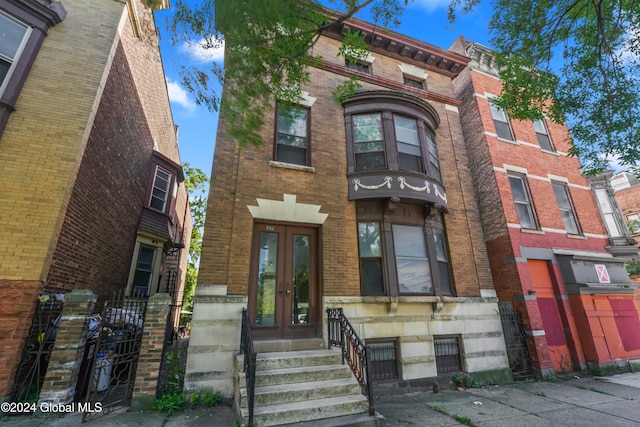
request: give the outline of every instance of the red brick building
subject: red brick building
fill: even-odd
[[[492,98],[500,94],[502,87],[491,50],[483,46],[460,38],[450,49],[471,58],[470,64],[453,82],[455,96],[461,101],[460,113],[487,246],[495,288],[500,301],[511,303],[522,316],[533,366],[543,374],[583,368],[603,369],[640,361],[640,347],[638,309],[634,302],[635,291],[624,268],[624,257],[638,251],[620,228],[620,218],[614,217],[611,193],[605,189],[606,182],[591,184],[579,171],[579,160],[568,156],[567,128],[547,120],[534,122],[513,120],[491,103]],[[606,209],[601,212],[596,198]]]
[[[36,298],[40,292],[90,290],[98,296],[96,311],[102,310],[102,303],[116,291],[137,292],[147,295],[163,292],[172,293],[176,305],[181,303],[191,222],[177,144],[177,131],[171,114],[153,14],[142,1],[0,0],[0,32],[4,38],[0,79],[0,167],[4,174],[0,198],[0,224],[3,236],[0,242],[0,296],[5,303],[0,309],[2,351],[0,355],[0,400],[11,391],[13,378],[32,321]]]

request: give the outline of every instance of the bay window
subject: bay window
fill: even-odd
[[[359,94],[344,102],[348,153],[348,174],[367,171],[390,170],[411,172],[413,176],[426,175],[440,182],[441,177],[435,133],[440,120],[432,106],[422,100],[409,95],[382,91],[372,91]]]
[[[385,142],[383,138],[383,134],[381,114],[380,113],[357,115],[353,117],[353,127],[356,170],[382,169],[386,168],[385,149]]]

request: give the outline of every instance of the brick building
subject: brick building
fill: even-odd
[[[3,172],[3,185],[0,191],[0,295],[4,303],[0,309],[2,351],[0,355],[0,397],[8,395],[33,314],[36,298],[40,292],[89,289],[99,296],[96,308],[115,291],[137,292],[147,295],[169,291],[174,297],[173,304],[180,304],[187,256],[191,222],[177,144],[177,130],[173,123],[152,12],[140,1],[0,0],[0,139],[0,166]]]
[[[590,182],[580,174],[578,158],[568,157],[567,128],[547,120],[534,122],[513,120],[491,103],[492,98],[500,94],[502,86],[492,51],[484,46],[459,38],[450,50],[470,56],[470,63],[453,82],[454,94],[462,103],[459,109],[476,190],[495,288],[500,302],[510,302],[522,316],[533,366],[543,374],[580,368],[603,369],[640,361],[640,340],[636,332],[640,326],[637,307],[634,303],[635,292],[624,267],[624,258],[638,251],[624,231],[606,180]]]
[[[612,186],[615,193],[615,197],[622,213],[624,221],[629,231],[637,242],[640,243],[640,183],[635,175],[628,172],[621,172],[614,175],[610,173]]]
[[[325,348],[327,344],[326,309],[341,307],[361,338],[372,347],[372,359],[387,367],[379,374],[395,385],[432,385],[432,379],[463,370],[480,379],[510,377],[496,299],[458,112],[460,103],[454,96],[451,80],[465,67],[468,58],[396,33],[379,31],[369,24],[351,18],[336,31],[323,34],[314,46],[314,54],[322,56],[321,65],[310,70],[311,82],[303,87],[304,102],[293,106],[274,101],[271,110],[264,113],[263,146],[238,150],[234,141],[227,136],[225,117],[220,116],[194,311],[186,376],[186,390],[216,389],[230,396],[234,391],[235,359],[240,343],[241,308],[248,307],[257,351],[281,351]],[[360,31],[369,46],[369,56],[355,66],[337,55],[343,31]],[[342,104],[331,98],[332,89],[355,73],[364,86]]]

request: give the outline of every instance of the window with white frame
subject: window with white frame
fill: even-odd
[[[536,133],[537,139],[541,149],[552,152],[556,152],[551,141],[547,127],[544,120],[537,120],[533,122],[533,126]]]
[[[150,207],[158,210],[164,213],[167,206],[169,192],[170,190],[172,174],[168,171],[160,166],[156,166],[156,169],[150,203]]]
[[[598,203],[601,209],[602,214],[604,219],[606,228],[610,237],[619,237],[624,235],[623,231],[618,227],[618,223],[615,217],[614,208],[610,200],[606,189],[597,189],[595,191]]]
[[[156,247],[144,245],[139,246],[138,258],[136,263],[136,267],[133,279],[132,289],[134,295],[149,296],[151,292],[151,286],[153,282],[153,275],[156,252],[157,248]]]
[[[4,92],[8,81],[16,65],[31,32],[31,27],[17,20],[0,10],[0,95]]]
[[[563,183],[552,182],[552,185],[566,231],[570,234],[580,234],[580,231],[576,215],[570,196],[567,185]]]
[[[509,119],[505,111],[501,109],[492,102],[490,100],[490,107],[497,136],[499,138],[511,141],[514,141],[514,136],[510,124]]]
[[[629,231],[633,234],[639,234],[640,232],[640,214],[638,213],[634,213],[632,214],[627,214],[626,217],[627,225],[629,229]]]
[[[509,180],[519,220],[521,227],[527,229],[538,229],[535,213],[533,206],[526,179],[523,175],[509,174]]]

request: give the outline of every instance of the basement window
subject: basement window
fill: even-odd
[[[434,337],[434,342],[435,356],[438,374],[458,372],[462,371],[462,363],[460,347],[460,340],[458,336],[440,336],[438,337]]]
[[[367,340],[366,346],[369,353],[369,358],[370,362],[369,371],[372,381],[399,379],[398,358],[398,350],[397,339],[387,339],[381,340],[375,339]]]

